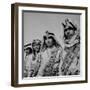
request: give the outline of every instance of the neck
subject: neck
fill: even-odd
[[[54,45],[51,46],[47,47],[51,49],[55,46]]]

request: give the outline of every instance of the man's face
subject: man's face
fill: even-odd
[[[29,50],[28,49],[24,51],[26,51],[26,54],[29,54]]]
[[[73,29],[69,29],[71,30],[67,30],[64,32],[65,34],[68,38],[69,40],[70,38],[70,37],[74,35],[74,33]]]
[[[33,47],[33,48],[37,53],[40,49],[40,45],[38,44],[34,44]]]
[[[48,47],[52,47],[53,45],[53,39],[50,37],[48,37],[45,41],[45,42]]]

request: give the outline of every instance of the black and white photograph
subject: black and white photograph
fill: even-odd
[[[27,4],[17,3],[13,5],[12,6],[12,55],[12,84],[14,84],[14,86],[22,86],[49,85],[60,84],[79,83],[83,83],[87,82],[87,7],[66,6],[51,5],[35,4]]]
[[[48,76],[49,77],[53,76],[76,75],[80,75],[80,14],[56,13],[42,12],[24,11],[23,12],[23,20],[24,40],[24,63],[23,77],[44,77]]]

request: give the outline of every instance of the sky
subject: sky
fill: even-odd
[[[24,38],[24,45],[25,45],[32,42],[34,38],[35,39],[39,39],[42,40],[43,36],[45,33],[45,31],[47,31],[51,32],[55,34],[57,39],[60,43],[61,44],[63,45],[63,40],[62,42],[63,36],[63,31],[62,22],[66,21],[64,20],[68,18],[69,19],[75,24],[77,24],[78,27],[80,27],[80,15],[78,14],[62,13],[49,13],[45,12],[47,13],[39,12],[34,12],[28,11],[24,11],[23,16],[23,22]]]

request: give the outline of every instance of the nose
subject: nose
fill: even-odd
[[[49,39],[48,41],[47,39],[47,43],[50,43]]]
[[[70,32],[67,32],[67,34],[70,34]]]

